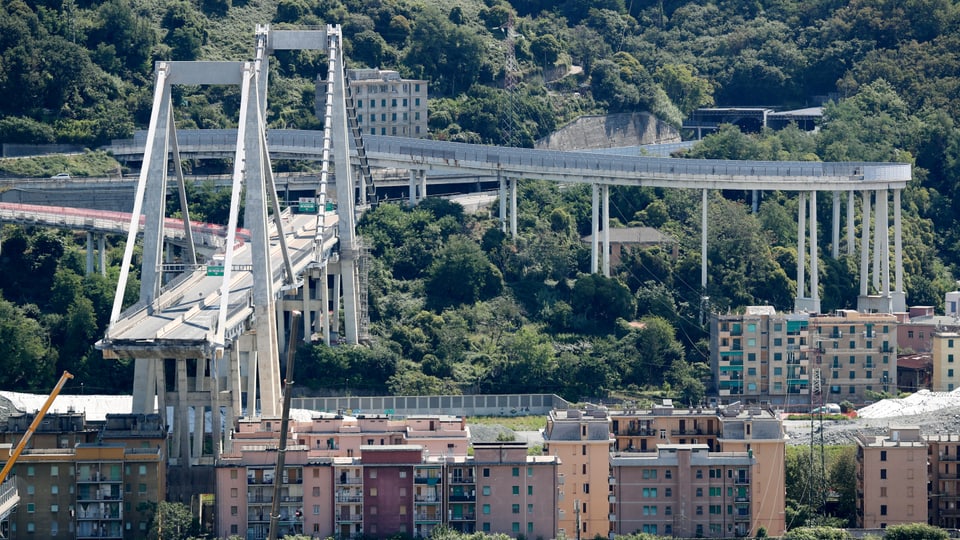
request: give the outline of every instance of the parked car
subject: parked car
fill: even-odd
[[[57,174],[50,177],[52,179],[64,180],[68,180],[71,178],[70,174],[65,172],[62,172]]]

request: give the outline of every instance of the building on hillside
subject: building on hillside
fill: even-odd
[[[899,350],[905,353],[910,352],[918,353],[931,352],[933,345],[933,337],[936,332],[955,332],[960,331],[960,319],[955,315],[935,315],[933,306],[913,306],[905,313],[897,313],[898,322],[897,333],[897,342]]]
[[[743,314],[711,315],[711,362],[715,391],[720,398],[731,401],[768,402],[788,410],[806,410],[822,401],[863,403],[868,399],[867,392],[895,392],[897,387],[896,359],[897,339],[897,319],[892,315],[839,310],[833,315],[778,314],[770,306],[747,307]]]
[[[754,460],[749,452],[710,452],[706,444],[658,444],[656,452],[620,453],[611,456],[611,516],[612,532],[619,535],[641,532],[661,536],[685,538],[723,538],[753,536],[753,520],[750,487]]]
[[[936,526],[947,529],[960,529],[960,508],[957,503],[960,499],[960,443],[960,434],[943,434],[923,437],[927,444],[927,460],[929,464],[929,495],[930,499],[929,512],[929,523]]]
[[[937,332],[933,334],[931,359],[932,363],[931,390],[935,392],[950,392],[960,387],[960,335],[956,332]]]
[[[932,384],[932,374],[933,366],[932,353],[928,352],[926,353],[918,353],[906,355],[898,355],[897,362],[897,379],[898,391],[905,392],[915,392],[921,389],[930,389]]]
[[[678,246],[676,240],[654,228],[648,227],[614,227],[609,230],[610,244],[610,262],[611,268],[615,268],[632,249],[640,249],[658,247],[674,261],[678,258]],[[582,237],[582,242],[588,246],[593,242],[593,234]]]
[[[768,401],[790,410],[799,406],[805,409],[810,405],[810,358],[813,351],[809,335],[810,316],[806,314],[791,314],[777,313],[772,306],[749,306],[743,314],[725,315],[711,315],[711,363],[716,394],[725,400],[751,402]]]
[[[894,525],[918,523],[926,523],[928,518],[928,486],[927,443],[920,435],[919,427],[890,428],[885,436],[858,434],[856,439],[857,449],[857,528],[879,529]]]
[[[785,471],[784,467],[785,439],[781,419],[771,410],[737,403],[718,409],[675,407],[668,401],[651,409],[615,411],[610,413],[616,456],[625,458],[635,454],[657,454],[665,446],[702,448],[709,454],[740,453],[751,456],[746,500],[741,500],[737,512],[749,512],[749,520],[740,520],[741,525],[747,523],[752,535],[762,527],[772,536],[779,536],[785,529]],[[628,533],[633,525],[618,524],[625,514],[615,512],[615,518],[611,520],[611,529],[619,534]],[[724,525],[719,533],[708,526],[703,528],[705,537],[730,533]],[[629,491],[617,496],[617,503],[630,504]],[[658,526],[659,534],[667,534],[662,527]]]
[[[555,538],[557,529],[559,476],[557,469],[559,459],[554,456],[534,456],[528,455],[526,442],[474,442],[474,463],[479,473],[478,482],[478,504],[477,530],[487,533],[503,533],[515,538],[522,534],[527,538]]]
[[[10,519],[10,532],[13,537],[62,538],[74,539],[107,538],[130,540],[145,537],[153,518],[149,506],[166,499],[166,434],[160,415],[125,414],[107,415],[106,420],[97,424],[85,422],[82,413],[48,413],[39,426],[29,449],[22,453],[13,469],[20,496],[19,506]],[[7,455],[11,446],[17,443],[33,419],[32,413],[11,416],[0,433],[0,442],[9,450],[0,454]]]
[[[544,453],[559,458],[558,473],[563,480],[559,488],[563,496],[558,502],[558,533],[570,538],[578,536],[582,538],[607,537],[610,531],[608,504],[609,453],[615,440],[610,429],[611,425],[607,410],[595,407],[589,407],[582,411],[576,409],[554,410],[549,413],[544,434]]]
[[[384,135],[422,138],[428,134],[428,110],[427,106],[428,92],[428,81],[422,80],[402,79],[397,71],[373,69],[347,69],[347,84],[353,100],[359,127],[363,135]],[[318,117],[323,109],[319,108],[322,104],[318,102]],[[321,80],[317,85],[325,85],[327,81]],[[326,96],[325,92],[317,92],[318,96]]]
[[[811,365],[814,372],[819,370],[824,402],[850,401],[855,404],[862,404],[869,399],[867,392],[897,393],[897,355],[897,318],[892,314],[861,313],[851,310],[839,310],[833,315],[810,316],[810,334],[815,350]]]

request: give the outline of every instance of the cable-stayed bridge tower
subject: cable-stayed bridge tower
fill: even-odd
[[[255,60],[243,62],[158,62],[153,107],[115,301],[105,337],[97,345],[107,357],[134,361],[133,412],[159,412],[172,430],[170,465],[188,468],[207,465],[231,445],[230,429],[238,417],[280,418],[279,359],[291,310],[303,311],[304,337],[358,342],[357,244],[355,236],[354,182],[351,173],[345,99],[345,78],[339,26],[319,30],[274,31],[258,26]],[[234,148],[228,235],[224,251],[207,261],[199,261],[190,241],[175,259],[171,246],[163,241],[168,180],[172,170],[188,240],[192,237],[171,93],[174,85],[234,85],[240,87],[241,99],[236,138],[213,143]],[[330,54],[323,147],[316,150],[323,170],[316,188],[317,198],[295,212],[280,207],[270,161],[266,114],[269,57],[274,50],[321,50]],[[138,302],[123,310],[124,293],[130,285],[138,226],[144,223]],[[326,210],[327,180],[335,172],[337,212]],[[330,284],[343,295],[344,320],[330,316],[339,312],[340,294],[330,295]],[[238,227],[242,207],[244,229]]]

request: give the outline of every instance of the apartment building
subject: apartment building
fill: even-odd
[[[10,531],[13,536],[25,536],[85,539],[90,538],[132,539],[145,537],[153,517],[145,503],[156,503],[166,498],[166,434],[159,416],[132,414],[107,415],[106,420],[98,423],[86,422],[81,413],[47,413],[32,441],[31,447],[23,452],[13,470],[21,498],[19,506],[10,519]],[[16,444],[33,418],[32,414],[10,416],[0,435],[0,446],[8,448]],[[0,456],[9,454],[0,449]]]
[[[927,447],[927,460],[929,464],[929,523],[936,526],[947,529],[955,529],[960,528],[960,509],[957,504],[960,499],[960,434],[943,434],[924,437]]]
[[[743,314],[715,315],[711,316],[711,365],[714,377],[714,390],[722,399],[749,402],[769,402],[789,410],[805,410],[821,401],[865,403],[868,391],[896,392],[897,319],[894,315],[861,313],[842,309],[831,315],[778,314],[769,306],[747,307]]]
[[[559,461],[558,457],[541,455],[535,456],[528,455],[526,442],[474,442],[474,462],[479,474],[477,504],[480,510],[477,516],[477,530],[487,533],[503,533],[515,538],[521,534],[528,538],[554,538],[558,529],[557,516],[559,489],[557,465]],[[588,506],[583,512],[591,511]]]
[[[659,444],[655,452],[614,454],[610,459],[612,493],[610,497],[612,510],[610,521],[617,535],[637,532],[684,538],[723,538],[754,535],[750,487],[754,460],[749,452],[710,452],[706,444]]]
[[[428,134],[427,99],[428,81],[424,80],[402,79],[397,71],[373,69],[347,69],[348,87],[352,96],[359,128],[363,134],[414,137],[424,137]],[[326,95],[319,91],[317,95]]]
[[[736,513],[747,513],[749,518],[729,522],[736,531],[748,525],[752,535],[762,526],[771,536],[781,535],[785,529],[785,471],[784,467],[785,439],[781,419],[768,409],[736,403],[724,408],[713,409],[684,407],[676,409],[668,399],[651,409],[615,411],[610,413],[616,454],[610,460],[620,459],[624,467],[634,462],[625,459],[635,455],[657,456],[663,448],[703,448],[707,454],[744,454],[750,456],[746,495],[740,494]],[[610,518],[612,530],[620,534],[643,530],[643,526],[631,529],[634,524],[621,524],[627,514],[617,511]],[[730,533],[725,524],[718,531],[705,520],[703,535],[710,537]],[[630,490],[616,496],[617,504],[634,504]],[[662,520],[649,522],[663,535],[667,521]],[[633,521],[644,520],[631,511]],[[668,479],[660,473],[659,479],[663,481]],[[671,472],[669,480],[678,480]],[[671,518],[676,509],[671,504]],[[679,534],[671,524],[672,534]],[[677,459],[671,453],[668,461]],[[619,482],[614,473],[612,482]]]
[[[777,313],[772,306],[750,306],[743,314],[727,315],[714,314],[711,318],[711,364],[716,394],[729,401],[769,401],[789,408],[795,405],[809,406],[810,400],[810,356],[811,350],[809,333],[810,317],[806,314],[791,314]]]
[[[911,306],[907,312],[895,314],[898,320],[897,333],[897,341],[899,350],[916,353],[932,352],[933,338],[936,332],[955,332],[960,331],[960,320],[954,315],[936,315],[933,306]]]
[[[871,529],[883,528],[893,525],[917,523],[926,523],[928,518],[928,500],[927,491],[928,475],[927,460],[928,454],[927,443],[921,436],[918,427],[891,428],[885,436],[858,435],[856,439],[857,449],[857,527]]]
[[[577,536],[578,529],[581,538],[606,537],[610,530],[607,483],[609,475],[608,457],[615,440],[610,430],[611,424],[606,410],[595,407],[589,407],[584,410],[553,410],[549,413],[544,434],[544,453],[559,458],[558,473],[563,482],[559,488],[563,496],[558,503],[558,533],[570,538]]]
[[[931,390],[937,392],[950,392],[960,387],[960,335],[956,332],[935,332],[932,337],[932,355]]]
[[[897,319],[892,314],[860,313],[850,310],[838,310],[834,315],[810,317],[810,335],[815,347],[812,369],[819,370],[824,402],[838,402],[846,400],[856,404],[861,404],[868,400],[867,391],[896,393],[897,387],[896,375]]]

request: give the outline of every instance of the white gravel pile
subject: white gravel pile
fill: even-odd
[[[943,409],[950,409],[960,407],[960,389],[949,392],[933,392],[924,389],[916,392],[905,398],[899,399],[885,399],[858,410],[857,413],[860,418],[874,419],[920,415],[937,412]]]

